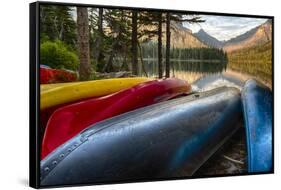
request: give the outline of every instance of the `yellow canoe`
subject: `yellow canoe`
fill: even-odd
[[[66,83],[62,83],[46,84],[41,84],[40,87],[40,92],[42,93],[49,90],[59,87],[77,84],[78,83],[82,83],[80,82],[68,82]]]
[[[139,77],[134,78],[117,78],[113,79],[97,80],[82,82],[64,83],[54,84],[40,85],[41,90],[40,95],[40,108],[41,110],[65,103],[72,102],[82,99],[107,95],[137,85],[137,84],[151,80],[151,79]]]

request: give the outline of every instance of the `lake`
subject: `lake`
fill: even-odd
[[[170,60],[170,76],[172,77],[176,77],[187,81],[191,83],[204,75],[211,74],[220,73],[226,70],[227,64],[226,62],[215,61],[211,60],[175,60],[171,59],[173,60]],[[144,65],[144,70],[142,65],[140,63],[139,67],[139,71],[141,71],[142,75],[142,76],[146,76],[151,77],[158,77],[158,60],[156,59],[143,59]],[[165,59],[163,59],[163,76],[165,76]]]

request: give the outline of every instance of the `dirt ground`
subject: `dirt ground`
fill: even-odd
[[[229,175],[234,174],[243,174],[247,173],[247,155],[245,129],[243,125],[243,121],[241,120],[239,124],[239,128],[238,130],[226,143],[204,164],[201,167],[194,175],[199,177],[202,176]]]

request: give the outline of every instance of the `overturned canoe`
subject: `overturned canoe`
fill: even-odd
[[[41,185],[67,185],[81,183],[101,183],[126,180],[158,179],[163,178],[190,176],[235,132],[238,127],[237,123],[242,116],[240,94],[238,90],[234,88],[220,88],[211,91],[193,94],[188,96],[167,101],[142,108],[108,119],[91,126],[59,147],[47,156],[41,163]]]
[[[45,66],[40,66],[40,84],[45,84],[61,82],[69,82],[76,81],[77,79],[77,75],[75,72],[67,70],[58,69],[54,69],[48,68]]]
[[[248,172],[272,172],[272,153],[273,149],[272,144],[272,127],[273,129],[272,120],[272,92],[266,87],[254,80],[248,80],[242,90],[242,96],[243,110],[246,132],[247,141],[248,163]]]
[[[138,84],[150,80],[147,78],[135,77],[137,78],[119,78],[113,79],[97,80],[82,82],[76,82],[72,84],[67,82],[66,85],[62,85],[46,90],[41,91],[40,98],[40,108],[41,110],[62,104],[72,102],[79,100],[107,95],[133,86]]]
[[[90,99],[65,106],[58,109],[53,113],[48,122],[45,132],[42,145],[41,157],[42,159],[56,148],[80,132],[87,127],[97,122],[132,110],[170,99],[182,94],[190,92],[191,86],[186,81],[174,78],[150,81],[140,84],[128,89],[103,97]]]

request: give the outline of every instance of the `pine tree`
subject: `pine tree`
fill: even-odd
[[[73,18],[72,13],[74,8],[67,6],[49,6],[51,5],[46,6],[42,5],[41,7],[40,5],[40,33],[41,41],[47,39],[52,41],[56,40],[60,40],[62,41],[73,49],[76,49],[77,35],[76,28],[76,24]]]
[[[137,49],[138,39],[138,30],[137,32],[138,26],[138,12],[135,10],[133,10],[132,13],[132,45],[132,74],[137,75],[138,75],[138,53]]]
[[[79,74],[80,80],[88,80],[90,76],[91,72],[90,64],[89,45],[89,29],[88,12],[87,8],[83,7],[77,7],[77,17],[78,37],[79,57],[80,63],[79,70]]]

